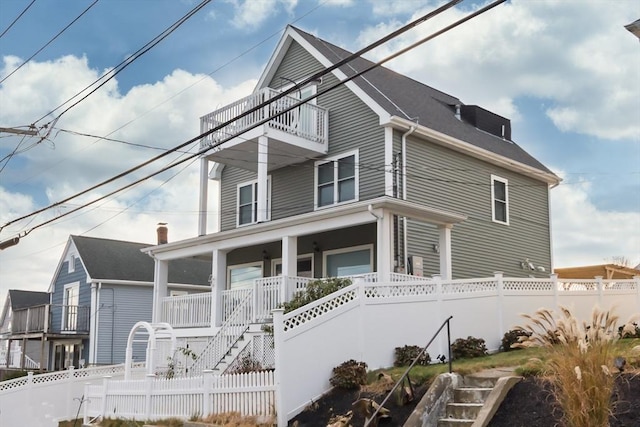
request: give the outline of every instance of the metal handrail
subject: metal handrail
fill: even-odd
[[[410,371],[426,351],[427,349],[439,334],[446,324],[447,328],[448,350],[448,356],[449,373],[452,373],[451,350],[451,344],[449,323],[453,316],[449,316],[442,324],[419,354],[414,359],[410,366],[405,371],[403,374],[376,409],[372,416],[365,422],[364,427],[367,427],[375,418],[384,405],[407,376]]]

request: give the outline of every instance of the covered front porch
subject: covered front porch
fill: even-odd
[[[398,221],[404,218],[426,222],[438,227],[439,270],[434,272],[444,279],[451,279],[451,230],[454,225],[464,220],[464,216],[446,212],[388,197],[382,197],[370,201],[353,203],[329,210],[317,211],[296,217],[260,224],[150,248],[146,251],[155,258],[154,303],[153,322],[166,322],[177,328],[200,328],[199,333],[214,332],[237,312],[240,306],[246,307],[242,322],[255,323],[270,322],[272,310],[306,287],[307,283],[313,279],[332,277],[349,277],[353,280],[382,283],[389,282],[415,281],[423,273],[415,268],[412,275],[405,274],[399,265],[406,263],[407,253],[401,250],[401,236],[398,232]],[[168,260],[195,256],[209,258],[212,264],[212,293],[171,296],[167,295]],[[399,263],[399,255],[406,260]]]

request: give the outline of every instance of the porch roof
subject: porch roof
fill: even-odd
[[[415,203],[386,196],[352,203],[299,215],[292,218],[285,218],[231,230],[209,234],[189,239],[140,249],[156,259],[167,260],[199,255],[210,252],[215,249],[228,250],[252,244],[258,244],[282,239],[283,236],[297,236],[347,227],[376,221],[376,215],[398,215],[440,226],[451,226],[467,219],[466,215],[426,206]]]

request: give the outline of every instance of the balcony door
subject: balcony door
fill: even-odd
[[[76,331],[78,326],[78,316],[79,294],[79,282],[74,284],[66,285],[64,289],[64,297],[62,315],[62,331]]]

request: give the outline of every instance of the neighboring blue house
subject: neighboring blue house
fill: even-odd
[[[39,341],[37,347],[41,347],[48,370],[59,370],[73,367],[124,363],[128,334],[137,321],[151,321],[152,315],[154,260],[140,251],[150,244],[77,236],[70,236],[52,279],[46,304],[23,309],[23,317],[31,319],[29,324],[11,332],[11,340]],[[211,270],[210,263],[191,258],[180,260],[173,265],[169,287],[171,296],[210,291],[209,278]],[[134,347],[134,360],[145,360],[145,345]],[[14,310],[13,317],[17,318],[18,313]]]

